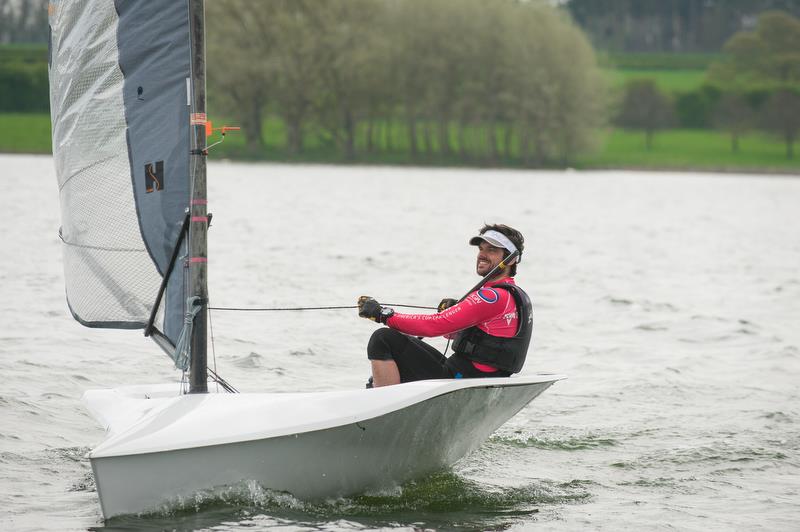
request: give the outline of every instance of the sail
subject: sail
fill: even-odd
[[[168,269],[189,206],[190,186],[191,41],[188,0],[56,0],[50,4],[50,93],[53,155],[59,187],[66,295],[73,317],[88,327],[143,328],[148,324],[163,278],[168,278],[155,325],[174,345],[181,331],[186,301],[186,239],[182,239],[177,262],[168,276]]]

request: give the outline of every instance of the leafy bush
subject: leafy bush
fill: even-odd
[[[675,111],[677,120],[680,127],[693,129],[696,128],[707,128],[712,126],[712,119],[715,107],[720,98],[722,91],[716,86],[706,84],[693,91],[677,93],[675,96]]]
[[[25,112],[44,112],[49,111],[49,106],[47,60],[47,47],[40,45],[5,45],[0,47],[0,111]]]
[[[0,111],[26,112],[49,111],[49,99],[48,76],[46,65],[21,63],[15,62],[0,65]]]

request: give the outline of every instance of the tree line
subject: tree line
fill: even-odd
[[[437,158],[445,160],[497,163],[512,161],[535,165],[561,164],[590,147],[605,112],[604,88],[592,48],[581,31],[564,12],[542,3],[497,0],[274,0],[265,3],[253,0],[220,0],[207,4],[209,93],[214,95],[210,104],[238,120],[244,130],[249,150],[258,154],[263,148],[265,118],[279,117],[285,129],[286,153],[301,155],[310,139],[336,147],[346,161],[366,154],[402,150],[415,160]]]
[[[732,35],[743,29],[751,29],[759,13],[771,10],[780,10],[800,17],[800,0],[568,0],[565,5],[575,19],[589,34],[594,45],[600,49],[619,52],[717,52]]]
[[[15,43],[46,43],[48,38],[48,0],[0,0],[0,44]]]
[[[777,135],[785,144],[787,158],[793,158],[795,141],[800,133],[800,20],[785,12],[771,11],[761,14],[754,29],[737,33],[724,44],[722,59],[710,65],[707,75],[708,80],[700,89],[671,98],[660,90],[653,79],[639,79],[630,81],[625,88],[616,118],[618,124],[624,127],[644,130],[647,150],[651,148],[655,131],[675,125],[679,119],[685,125],[718,128],[730,132],[732,151],[738,152],[740,148],[740,137],[749,130],[760,129]]]
[[[742,149],[740,137],[749,130],[760,129],[779,135],[791,159],[800,124],[800,20],[786,12],[762,12],[749,30],[738,32],[725,42],[720,59],[708,68],[707,82],[694,90],[663,93],[652,79],[636,79],[608,98],[588,39],[563,10],[550,7],[547,2],[509,0],[217,0],[207,3],[209,106],[214,116],[227,116],[243,127],[247,149],[227,153],[255,157],[313,159],[313,150],[327,160],[335,150],[343,160],[407,161],[478,164],[565,165],[593,146],[595,133],[609,117],[621,127],[644,130],[646,147],[650,148],[657,130],[669,127],[718,128],[730,132],[732,151]],[[0,112],[47,112],[47,48],[13,45],[0,48]],[[645,61],[646,66],[666,58],[679,67],[688,60],[708,60],[695,54],[626,54],[625,60]],[[597,0],[596,4],[572,0],[565,5],[574,12],[581,5],[591,14],[606,4],[629,6],[633,17],[642,13],[626,0]],[[14,16],[46,12],[43,1],[34,0]],[[662,11],[683,6],[692,6],[692,0],[678,0],[662,3]],[[0,12],[9,13],[23,4],[0,0]],[[264,153],[266,138],[272,150],[278,140],[285,144],[279,153]],[[718,0],[703,3],[707,8],[718,6]],[[739,0],[730,0],[737,9],[745,9]]]

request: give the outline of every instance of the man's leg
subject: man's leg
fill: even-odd
[[[438,350],[422,341],[389,328],[382,328],[375,331],[370,339],[367,350],[373,369],[373,386],[380,386],[427,379],[452,378],[452,374],[444,365],[446,359]]]
[[[373,386],[378,387],[399,384],[401,381],[399,370],[395,361],[393,360],[371,360],[372,373],[373,377]]]

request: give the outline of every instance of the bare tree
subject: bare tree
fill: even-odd
[[[286,130],[286,148],[289,155],[297,155],[303,151],[304,141],[304,126],[320,89],[320,81],[318,73],[324,53],[314,35],[315,28],[312,20],[317,3],[304,0],[273,0],[265,4],[263,8],[269,11],[272,18],[271,23],[274,33],[270,48],[264,52],[270,56],[268,75],[271,82],[274,107],[278,115],[282,117]]]
[[[629,82],[626,86],[620,112],[616,120],[618,125],[626,128],[644,130],[646,149],[651,151],[654,134],[658,130],[663,129],[671,125],[674,119],[673,109],[670,100],[658,88],[652,79],[642,79]]]
[[[735,153],[739,153],[739,137],[749,129],[754,126],[755,114],[753,109],[741,95],[733,93],[727,93],[721,98],[716,107],[714,113],[714,122],[717,127],[730,133],[731,137],[731,150]]]
[[[262,124],[267,112],[280,118],[286,130],[288,154],[299,154],[310,131],[316,133],[320,142],[338,146],[347,160],[356,158],[363,137],[367,153],[373,151],[379,137],[391,151],[396,136],[392,134],[393,118],[402,116],[408,138],[406,150],[413,159],[421,153],[446,156],[457,149],[463,159],[495,163],[512,160],[516,151],[525,162],[566,164],[574,154],[591,147],[596,127],[601,122],[604,93],[593,52],[579,29],[560,11],[541,2],[522,2],[507,0],[324,0],[218,0],[209,4],[209,92],[214,102],[244,125],[250,150],[262,150]]]
[[[271,88],[268,74],[270,70],[270,56],[264,51],[271,49],[274,34],[269,13],[262,10],[253,10],[247,0],[220,0],[207,5],[208,34],[209,92],[211,102],[219,105],[221,112],[228,113],[242,126],[249,154],[258,155],[263,151],[263,124]]]
[[[318,113],[341,146],[346,160],[354,160],[356,155],[356,135],[360,118],[365,111],[369,82],[368,78],[369,66],[374,59],[374,51],[379,48],[380,36],[374,31],[383,11],[383,5],[372,0],[330,0],[325,2],[316,2],[314,11],[314,31],[323,52],[319,68],[320,81],[324,92],[323,106],[318,108]]]
[[[405,121],[411,159],[417,159],[419,152],[419,137],[418,124],[423,112],[427,89],[427,80],[430,76],[428,59],[429,55],[431,30],[429,12],[433,5],[421,0],[408,0],[390,5],[387,16],[390,21],[388,27],[391,31],[388,36],[395,45],[387,59],[391,64],[395,74],[397,98],[401,105]]]
[[[767,130],[779,135],[784,141],[786,148],[786,157],[791,160],[794,156],[794,144],[800,130],[800,94],[788,89],[778,90],[768,101],[763,108],[762,126]]]

